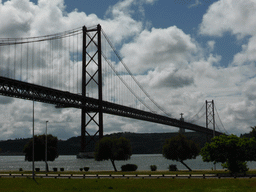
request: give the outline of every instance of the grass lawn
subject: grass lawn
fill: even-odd
[[[150,191],[194,191],[198,192],[203,191],[256,191],[256,179],[48,179],[42,179],[36,178],[36,180],[29,178],[0,178],[0,191],[3,192],[40,192],[45,191],[49,192],[70,191],[76,192],[77,191],[130,191],[134,192],[138,191],[140,192],[145,191],[149,192]]]

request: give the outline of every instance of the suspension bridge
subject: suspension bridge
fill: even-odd
[[[96,136],[103,137],[103,113],[152,122],[199,132],[212,135],[214,130],[191,123],[172,118],[150,96],[139,83],[124,62],[103,30],[100,25],[89,27],[83,27],[60,33],[46,36],[23,38],[0,38],[0,94],[4,96],[12,97],[52,104],[60,108],[72,107],[81,109],[81,152],[86,152],[86,146],[91,142],[94,141]],[[89,126],[95,127],[95,133],[90,135],[87,130]],[[215,131],[215,135],[223,134],[219,131]],[[86,135],[90,136],[90,141],[86,140]]]

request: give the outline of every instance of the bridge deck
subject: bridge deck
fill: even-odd
[[[66,107],[81,108],[85,106],[88,111],[98,111],[99,103],[97,99],[88,97],[84,97],[80,95],[68,92],[62,91],[33,84],[19,81],[3,77],[0,77],[0,94],[6,96],[41,102],[52,104],[62,107]],[[109,102],[103,101],[102,104],[103,113],[111,114],[141,120],[182,128],[207,134],[213,134],[212,130],[201,126],[186,122],[183,122],[179,120],[165,116],[160,115],[136,109],[116,104]],[[221,135],[221,132],[216,131],[214,135]]]

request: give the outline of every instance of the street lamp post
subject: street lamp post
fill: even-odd
[[[46,168],[46,172],[48,172],[48,168],[47,159],[47,125],[48,121],[46,121],[46,132],[45,136],[46,134],[45,141],[45,158]]]
[[[35,167],[34,163],[34,159],[35,153],[34,155],[35,151],[34,147],[35,149],[34,144],[34,98],[33,100],[33,117],[32,122],[33,120],[33,126],[32,133],[33,137],[32,152],[32,175],[33,179],[35,179],[35,175],[34,168]]]

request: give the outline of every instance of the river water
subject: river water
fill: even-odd
[[[63,167],[67,171],[77,171],[81,168],[88,167],[92,170],[113,170],[113,167],[110,161],[102,161],[98,162],[93,159],[77,159],[75,155],[69,156],[60,155],[56,160],[52,162],[48,162],[49,170],[52,170],[52,168],[57,167],[58,169]],[[138,170],[150,170],[150,165],[156,165],[158,170],[168,170],[168,166],[171,164],[177,165],[178,170],[186,170],[186,167],[180,163],[175,161],[168,160],[163,157],[162,154],[146,154],[141,155],[137,154],[136,155],[132,155],[130,159],[126,161],[115,161],[116,166],[118,170],[121,170],[121,166],[125,164],[135,164],[138,166]],[[24,160],[26,158],[23,156],[0,156],[0,170],[10,170],[17,171],[20,167],[24,170],[32,170],[32,162],[28,162]],[[199,156],[195,159],[183,161],[193,170],[209,170],[213,168],[213,164],[211,163],[203,162],[201,156]],[[45,169],[45,162],[35,162],[35,168],[40,168],[43,172]],[[249,169],[256,169],[256,162],[248,162]],[[222,169],[221,164],[217,164],[215,169]]]

